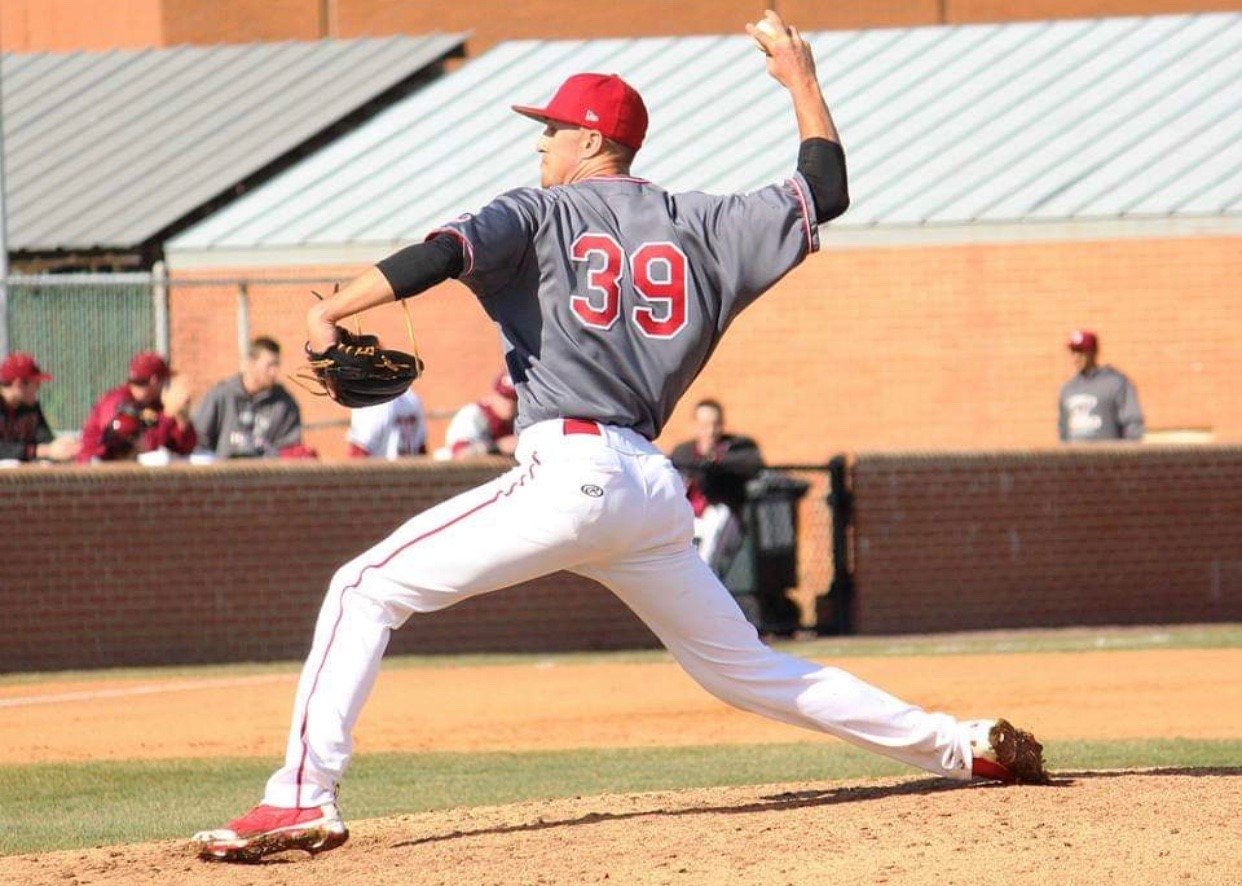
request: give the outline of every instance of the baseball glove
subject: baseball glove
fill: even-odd
[[[388,402],[402,395],[422,373],[424,365],[419,355],[382,347],[376,335],[356,334],[338,326],[336,330],[337,341],[323,352],[314,352],[307,347],[308,363],[297,374],[306,389],[317,395],[326,395],[348,408],[359,408]]]

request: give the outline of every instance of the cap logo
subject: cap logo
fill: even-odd
[[[596,112],[588,108],[585,113],[584,117],[587,122],[599,122],[600,118]]]

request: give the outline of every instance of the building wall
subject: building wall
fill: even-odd
[[[0,475],[0,511],[7,517],[0,548],[6,575],[0,589],[5,628],[0,634],[0,672],[204,662],[297,659],[306,655],[318,610],[333,572],[391,532],[410,516],[504,471],[502,463],[462,467],[416,463],[324,466],[311,464],[145,467],[116,465],[50,470],[11,470]],[[559,574],[495,594],[476,598],[440,613],[416,617],[394,635],[389,652],[546,651],[654,646],[654,636],[612,595],[585,579]]]
[[[192,44],[236,43],[288,40],[314,40],[328,35],[321,0],[174,0],[162,0],[165,45]]]
[[[872,634],[1075,625],[1236,621],[1242,618],[1242,447],[1138,448],[1113,444],[1066,451],[932,456],[859,455],[853,467],[855,596],[852,619],[856,632]]]
[[[62,52],[82,50],[130,49],[165,45],[162,16],[163,0],[127,0],[121,3],[98,0],[0,0],[0,52]]]
[[[1153,437],[1188,431],[1216,442],[1242,442],[1242,349],[1236,347],[1242,312],[1236,281],[1242,277],[1242,257],[1237,239],[1219,238],[828,249],[814,255],[738,319],[659,441],[669,447],[689,435],[692,402],[707,395],[723,401],[730,426],[758,438],[771,462],[822,462],[839,451],[1055,447],[1058,389],[1074,371],[1064,345],[1069,330],[1083,325],[1100,333],[1103,360],[1127,372],[1137,386]],[[428,372],[415,386],[430,410],[447,412],[478,396],[502,363],[497,332],[464,285],[451,281],[408,302]],[[198,391],[237,368],[236,290],[172,287],[172,363],[194,376]],[[310,286],[250,286],[251,333],[274,335],[286,349],[286,370],[299,361]],[[396,346],[408,340],[400,308],[390,304],[364,317],[365,326]],[[346,420],[346,410],[294,388],[310,422]],[[342,427],[317,432],[312,441],[328,456],[344,450]],[[272,274],[353,274],[358,268],[275,269]],[[432,424],[432,445],[442,443],[444,422]]]
[[[586,5],[555,0],[471,0],[453,5],[401,0],[81,0],[0,0],[0,49],[26,52],[314,38],[376,36],[434,31],[472,31],[469,52],[476,55],[503,39],[587,38],[741,32],[745,23],[756,18],[765,4],[751,0],[687,0],[676,4],[660,0],[640,0]],[[1239,10],[1239,0],[873,0],[779,0],[771,4],[803,30],[909,26],[930,24]]]

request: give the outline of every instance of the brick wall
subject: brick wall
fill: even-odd
[[[320,602],[335,569],[388,534],[411,515],[501,472],[503,464],[483,464],[472,467],[417,465],[281,465],[177,466],[158,470],[129,465],[0,472],[1,561],[0,603],[5,631],[0,633],[0,671],[12,671],[247,660],[297,659],[306,655]],[[564,573],[471,600],[440,613],[415,617],[392,638],[391,652],[542,651],[654,646],[654,636],[607,591],[588,581]]]
[[[505,39],[550,39],[741,33],[744,23],[758,18],[764,6],[772,5],[803,30],[916,26],[929,24],[1238,10],[1237,0],[837,0],[780,0],[768,4],[754,0],[632,0],[595,4],[568,3],[563,0],[477,0],[455,4],[381,0],[148,0],[0,0],[0,49],[25,52],[292,39],[418,34],[433,31],[471,31],[468,49],[474,55]]]
[[[1197,428],[1217,442],[1242,442],[1242,350],[1235,345],[1242,314],[1236,283],[1242,276],[1242,254],[1232,238],[1173,238],[1162,240],[953,245],[832,250],[817,253],[743,314],[731,329],[659,441],[668,448],[690,435],[692,402],[709,395],[725,403],[729,425],[758,439],[771,463],[821,463],[837,451],[999,448],[1023,448],[1056,445],[1056,392],[1073,370],[1064,345],[1068,331],[1081,325],[1100,332],[1103,359],[1126,372],[1136,382],[1151,430]],[[500,343],[494,328],[466,287],[452,281],[409,302],[429,371],[416,386],[430,409],[450,410],[477,397],[501,363]],[[173,288],[172,363],[194,375],[199,390],[237,368],[235,289]],[[252,331],[276,336],[296,364],[304,338],[307,286],[252,285]],[[407,340],[400,308],[390,304],[364,320],[388,342]],[[345,420],[345,409],[295,390],[310,421]],[[343,451],[343,429],[331,427],[311,440],[327,455]],[[276,274],[355,273],[356,268],[275,269]],[[432,445],[443,442],[443,422],[431,427]]]
[[[1160,448],[1108,444],[1062,451],[978,454],[858,455],[852,469],[854,512],[855,631],[869,634],[1071,625],[1234,621],[1242,619],[1242,447]]]

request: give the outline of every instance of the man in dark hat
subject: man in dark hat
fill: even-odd
[[[51,380],[52,376],[42,371],[32,356],[26,353],[13,352],[0,365],[0,460],[16,460],[26,462],[37,460],[66,461],[73,459],[79,450],[77,441],[69,437],[55,437],[38,401],[39,390],[43,383]]]

